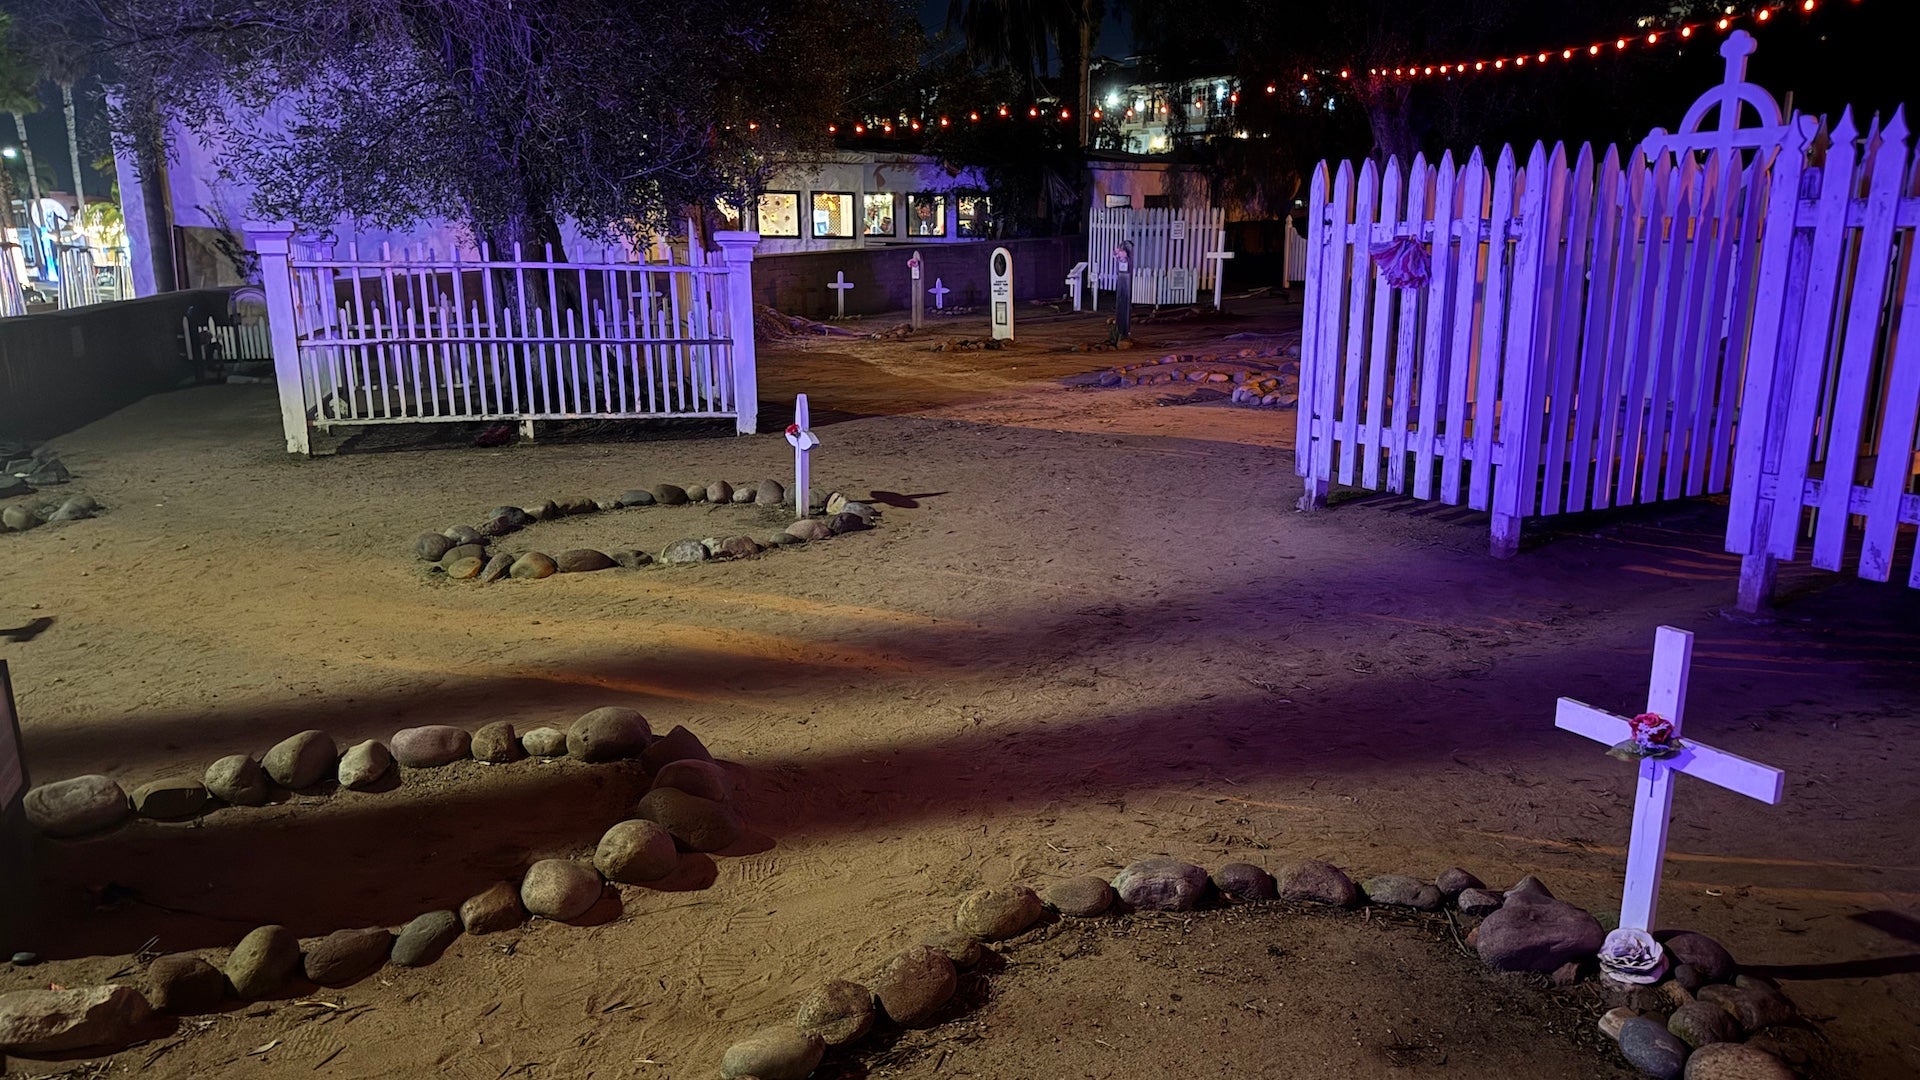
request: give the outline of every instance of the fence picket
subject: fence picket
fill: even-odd
[[[1467,425],[1475,358],[1474,346],[1477,313],[1482,321],[1486,318],[1485,293],[1498,247],[1489,241],[1483,249],[1483,234],[1503,235],[1504,224],[1489,221],[1489,176],[1481,151],[1476,148],[1470,155],[1463,179],[1458,226],[1452,340],[1448,355],[1446,414],[1440,498],[1447,505],[1458,505],[1470,458]]]
[[[1432,172],[1433,194],[1431,213],[1432,280],[1424,305],[1418,379],[1419,394],[1417,427],[1411,445],[1413,456],[1413,496],[1419,500],[1433,497],[1440,405],[1445,396],[1445,379],[1449,364],[1442,348],[1447,344],[1456,258],[1453,253],[1454,224],[1458,219],[1458,175],[1451,151],[1446,151]]]

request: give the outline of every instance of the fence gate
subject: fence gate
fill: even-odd
[[[420,251],[366,255],[351,247],[343,258],[326,247],[296,242],[288,229],[250,232],[261,261],[288,452],[310,453],[309,429],[378,424],[494,420],[520,421],[596,418],[734,417],[739,432],[752,433],[758,420],[750,273],[756,234],[717,232],[725,259],[706,265],[639,262],[602,251],[600,261],[558,262],[549,247],[542,258],[496,259],[483,247],[477,260]]]
[[[1213,288],[1220,260],[1215,254],[1226,251],[1224,210],[1178,210],[1159,208],[1140,210],[1123,207],[1094,209],[1090,216],[1088,261],[1096,294],[1117,289],[1118,273],[1116,253],[1125,240],[1133,243],[1131,302],[1140,304],[1187,305],[1196,303],[1201,292]]]

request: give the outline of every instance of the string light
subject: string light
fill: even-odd
[[[1771,9],[1762,8],[1756,15],[1757,21],[1764,22],[1769,20],[1771,16]]]

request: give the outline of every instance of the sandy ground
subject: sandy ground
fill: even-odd
[[[1484,515],[1372,495],[1311,516],[1293,513],[1292,414],[1171,401],[1163,389],[1091,391],[1059,383],[1116,357],[1064,351],[1105,335],[1098,317],[1024,318],[1020,346],[997,352],[930,353],[922,341],[794,343],[763,353],[764,430],[778,431],[776,404],[808,391],[821,438],[815,482],[885,502],[881,529],[742,563],[462,588],[427,578],[406,556],[411,539],[501,504],[695,479],[787,476],[791,451],[777,433],[287,458],[270,386],[215,386],[156,397],[58,441],[84,490],[113,508],[102,519],[0,537],[0,611],[53,624],[0,650],[13,667],[35,777],[106,771],[129,787],[318,726],[346,743],[422,723],[557,725],[603,703],[640,707],[659,729],[683,722],[737,766],[756,840],[677,892],[631,889],[591,928],[536,923],[510,936],[461,939],[441,962],[323,995],[344,1010],[281,1001],[187,1023],[172,1039],[114,1056],[107,1072],[156,1076],[703,1077],[732,1038],[781,1016],[813,981],[863,970],[943,920],[971,887],[1103,871],[1154,853],[1217,863],[1324,857],[1360,874],[1465,866],[1498,885],[1536,871],[1562,896],[1599,910],[1616,905],[1633,772],[1551,722],[1556,695],[1637,712],[1656,624],[1696,631],[1689,733],[1789,772],[1785,804],[1770,809],[1699,783],[1679,784],[1661,921],[1707,931],[1777,978],[1835,1042],[1839,1075],[1901,1077],[1920,1071],[1920,866],[1909,746],[1920,730],[1920,594],[1790,566],[1784,608],[1767,621],[1728,617],[1737,562],[1718,550],[1724,510],[1707,502],[1547,523],[1513,562],[1488,559]],[[218,951],[265,921],[314,935],[448,906],[536,857],[585,853],[640,789],[630,772],[562,763],[410,773],[398,792],[311,798],[43,849],[47,966],[0,970],[0,989],[138,973],[137,949]],[[1146,352],[1289,328],[1298,310],[1251,304],[1241,320],[1140,326]],[[705,508],[688,508],[683,536],[713,535]],[[1391,1015],[1362,1014],[1356,1022],[1383,1041]],[[25,1076],[77,1065],[12,1062]]]

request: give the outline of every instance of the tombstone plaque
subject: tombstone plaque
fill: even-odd
[[[993,250],[990,259],[990,297],[992,317],[992,337],[996,340],[1009,340],[1013,338],[1013,276],[1010,251],[1003,247]]]

